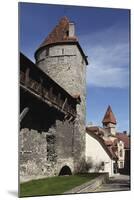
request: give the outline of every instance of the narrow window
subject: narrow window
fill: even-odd
[[[69,31],[67,29],[66,34],[67,38],[69,35]]]
[[[49,48],[47,48],[46,51],[46,56],[49,56]]]

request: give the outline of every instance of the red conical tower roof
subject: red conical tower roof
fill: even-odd
[[[77,37],[75,36],[71,37],[70,38],[68,34],[69,32],[69,24],[70,22],[68,18],[67,17],[63,17],[59,22],[48,36],[43,42],[40,46],[39,48],[46,46],[46,45],[55,43],[72,41],[73,42],[77,41]]]
[[[104,125],[108,123],[113,123],[114,124],[118,123],[116,121],[116,119],[114,115],[110,106],[108,106],[107,110],[102,121],[102,122]]]
[[[68,43],[72,44],[72,43],[77,45],[85,60],[86,64],[88,64],[87,57],[84,53],[80,45],[76,36],[75,35],[71,35],[70,37],[70,25],[74,24],[73,23],[69,21],[70,20],[66,17],[62,17],[60,21],[59,22],[48,36],[41,44],[35,52],[35,57],[36,59],[37,52],[41,50],[43,48],[50,45],[54,45],[67,43],[68,45]]]

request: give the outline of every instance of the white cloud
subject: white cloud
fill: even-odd
[[[104,48],[96,46],[90,50],[90,64],[87,68],[87,83],[88,85],[92,85],[100,87],[116,87],[123,88],[128,86],[128,76],[129,78],[128,69],[128,58],[126,50],[126,45],[119,45],[121,46],[116,46],[112,48],[111,46],[108,46]]]
[[[86,49],[86,54],[88,55],[89,59],[89,66],[87,66],[87,84],[91,86],[102,87],[123,88],[128,87],[129,81],[129,54],[128,33],[125,31],[117,29],[117,25],[113,27],[91,35],[88,35],[82,38],[83,39],[84,49]]]

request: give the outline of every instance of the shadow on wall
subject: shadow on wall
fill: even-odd
[[[48,132],[49,128],[50,128],[56,124],[56,120],[60,120],[63,121],[64,117],[64,115],[53,108],[48,106],[47,104],[43,103],[40,101],[32,97],[26,93],[26,95],[22,90],[20,100],[21,98],[20,107],[20,112],[22,112],[25,107],[28,107],[29,109],[28,113],[26,115],[21,122],[20,128],[25,128],[37,130],[42,132],[43,131]]]
[[[65,167],[62,167],[61,172],[60,170],[59,176],[70,175],[72,175],[71,169],[67,166],[63,166]]]
[[[126,175],[130,175],[130,149],[129,149],[125,151],[125,159],[124,168],[120,169],[119,168],[119,173]]]

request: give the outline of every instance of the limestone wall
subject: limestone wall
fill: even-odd
[[[82,56],[82,55],[77,46],[78,45],[72,44],[67,44],[65,45],[57,45],[46,48],[38,52],[36,62],[38,66],[69,93],[72,95],[75,95],[80,94],[81,102],[77,107],[77,120],[76,118],[74,137],[75,138],[74,143],[74,153],[76,162],[82,158],[85,154],[85,121],[86,111],[85,107],[86,85],[86,77],[85,79],[86,73],[86,65],[85,61]]]
[[[90,170],[90,172],[108,172],[110,177],[111,176],[112,176],[114,172],[113,165],[114,162],[109,156],[100,143],[94,138],[88,134],[86,132],[86,160],[92,164]]]
[[[20,164],[20,179],[22,182],[25,181],[38,178],[52,176],[59,175],[61,168],[65,166],[65,165],[69,167],[70,168],[72,173],[74,172],[74,168],[73,149],[72,145],[73,141],[73,124],[71,124],[67,121],[62,122],[64,121],[57,120],[56,123],[56,127],[54,127],[50,128],[48,132],[39,132],[36,130],[25,128],[21,129],[20,134],[19,140],[20,142],[20,158],[19,156]]]

